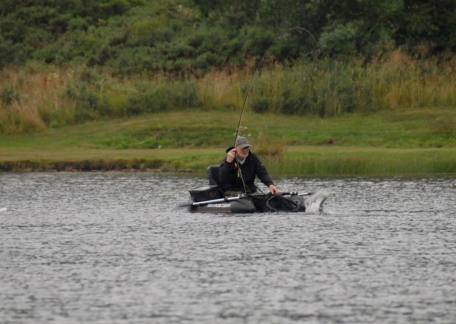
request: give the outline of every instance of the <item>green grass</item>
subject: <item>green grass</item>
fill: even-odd
[[[291,176],[369,176],[373,177],[394,176],[405,176],[409,177],[420,176],[456,176],[456,149],[452,148],[428,149],[405,149],[383,148],[337,147],[330,148],[324,147],[298,147],[290,150],[289,154],[279,163],[275,162],[270,165],[271,173],[275,174]]]
[[[424,109],[381,112],[373,114],[350,114],[324,119],[313,116],[292,116],[273,114],[256,114],[249,112],[244,116],[241,133],[261,142],[279,142],[288,146],[305,145],[324,145],[403,148],[420,148],[456,147],[456,109],[428,109]],[[231,111],[190,111],[152,114],[140,117],[91,122],[79,125],[50,129],[39,133],[15,135],[1,135],[0,140],[0,148],[27,148],[34,147],[59,149],[69,147],[91,149],[142,149],[192,147],[225,147],[232,142],[239,113]]]
[[[456,129],[453,125],[456,119],[456,111],[452,109],[430,109],[424,109],[382,112],[373,114],[353,114],[323,119],[316,117],[304,117],[247,113],[243,121],[241,133],[251,138],[258,153],[267,152],[268,147],[280,147],[283,154],[269,156],[263,153],[262,157],[273,176],[413,176],[456,175]],[[229,111],[207,112],[196,111],[153,114],[134,118],[92,122],[78,125],[51,129],[40,133],[0,136],[0,170],[10,171],[33,170],[88,170],[149,169],[163,171],[205,173],[207,165],[218,163],[224,157],[224,149],[232,143],[238,115]]]
[[[326,146],[296,146],[289,148],[283,157],[279,159],[263,158],[272,176],[354,176],[456,176],[456,148],[423,149],[360,148],[356,147]],[[10,149],[0,148],[0,170],[7,171],[44,171],[53,170],[66,171],[80,170],[84,171],[93,170],[148,170],[166,172],[189,172],[201,175],[205,173],[208,165],[218,164],[224,156],[223,151],[215,148],[171,149],[148,150],[70,149],[53,150],[49,149]]]

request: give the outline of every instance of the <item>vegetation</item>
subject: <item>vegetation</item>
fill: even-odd
[[[456,121],[456,112],[452,109],[433,109],[404,110],[365,115],[358,113],[325,119],[317,117],[303,117],[247,113],[242,133],[253,138],[254,150],[260,155],[274,175],[328,176],[343,175],[387,176],[404,175],[448,175],[456,173],[456,144],[455,127],[442,126],[442,121]],[[223,148],[231,144],[237,116],[230,112],[178,112],[156,113],[145,116],[93,122],[54,129],[37,134],[10,135],[0,137],[0,169],[5,171],[40,170],[120,170],[127,169],[171,171],[204,173],[208,165],[219,163],[225,154]]]
[[[442,176],[453,176],[456,172],[456,148],[434,149],[400,149],[345,147],[311,146],[289,147],[286,154],[280,159],[269,158],[264,159],[270,173],[276,178],[280,176],[357,176],[384,177],[399,176],[403,177]],[[131,170],[188,173],[199,175],[204,175],[207,166],[217,164],[221,158],[220,150],[214,148],[206,149],[123,150],[96,149],[98,150],[73,148],[69,149],[49,150],[45,149],[13,150],[0,148],[0,171],[91,171],[95,170],[108,171],[127,171]]]
[[[372,1],[257,0],[165,0],[157,1],[135,0],[33,0],[21,1],[5,0],[0,2],[0,170],[40,169],[137,169],[190,170],[201,169],[219,159],[219,150],[233,140],[233,130],[246,92],[251,90],[242,133],[255,138],[257,151],[264,156],[272,170],[281,174],[337,175],[344,174],[384,175],[454,173],[456,137],[456,3],[452,0],[433,1],[387,0]]]
[[[431,60],[419,62],[400,52],[394,52],[385,61],[372,63],[366,66],[356,61],[342,63],[334,60],[302,61],[290,66],[277,64],[252,77],[248,70],[224,71],[215,71],[198,78],[173,79],[160,75],[119,78],[105,71],[92,68],[57,68],[50,66],[30,65],[25,69],[7,69],[1,72],[0,87],[0,133],[22,133],[75,124],[87,121],[123,117],[131,117],[147,113],[177,111],[200,111],[223,110],[239,112],[245,92],[253,85],[248,103],[250,111],[261,113],[269,112],[283,114],[328,117],[354,112],[368,113],[401,109],[406,110],[431,107],[440,108],[456,107],[456,59],[444,64]],[[451,129],[454,125],[452,120],[442,121],[442,128]]]
[[[368,0],[364,1],[346,0],[337,1],[291,0],[217,0],[165,0],[157,1],[135,0],[68,0],[64,1],[44,0],[29,0],[25,1],[3,0],[0,4],[0,65],[23,64],[31,58],[40,62],[62,65],[70,62],[92,66],[106,66],[121,74],[134,74],[146,71],[163,71],[174,74],[205,72],[214,67],[236,66],[244,67],[247,59],[266,56],[268,61],[284,62],[304,57],[347,56],[360,55],[369,60],[397,48],[403,49],[415,57],[425,57],[456,50],[456,3],[452,0],[431,1],[427,0]]]
[[[295,116],[247,113],[244,117],[240,133],[252,138],[256,147],[275,146],[302,146],[315,145],[355,147],[424,148],[456,147],[456,111],[452,109],[428,108],[424,109],[389,111],[372,114],[347,114],[323,120],[317,116]],[[193,111],[189,112],[176,112],[156,113],[138,117],[124,118],[107,121],[99,121],[53,129],[39,133],[0,136],[0,147],[26,149],[38,148],[56,150],[68,148],[101,149],[166,149],[216,147],[220,150],[232,144],[238,115],[229,111]]]

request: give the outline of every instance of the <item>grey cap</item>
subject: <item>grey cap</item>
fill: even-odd
[[[238,136],[235,143],[235,146],[241,148],[241,149],[249,147],[251,147],[251,145],[246,137],[240,136]]]

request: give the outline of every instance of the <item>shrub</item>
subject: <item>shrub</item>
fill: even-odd
[[[335,53],[354,54],[357,49],[357,42],[360,37],[360,33],[361,25],[356,22],[352,22],[345,24],[340,24],[326,28],[321,35],[319,40],[320,46],[323,50],[329,53]]]
[[[66,96],[71,99],[77,102],[75,114],[75,122],[81,122],[96,119],[102,115],[101,110],[101,101],[97,93],[84,84],[79,81],[69,87],[66,92]]]
[[[10,105],[15,102],[19,102],[21,98],[21,96],[17,90],[14,87],[8,86],[0,91],[0,99],[3,104],[7,106]]]
[[[148,84],[140,86],[139,91],[129,96],[126,111],[127,115],[137,115],[142,113],[159,112],[175,110],[185,108],[197,107],[199,104],[196,89],[193,83],[184,81],[182,82],[176,81],[172,82],[159,84]]]
[[[249,57],[255,56],[262,57],[268,50],[274,42],[274,37],[273,33],[269,31],[265,31],[264,29],[260,28],[249,28],[246,32],[244,42],[243,51],[244,56]]]
[[[253,99],[251,104],[253,111],[255,111],[257,113],[263,113],[267,111],[268,111],[270,103],[268,98],[264,97],[259,97],[261,98],[257,98]]]

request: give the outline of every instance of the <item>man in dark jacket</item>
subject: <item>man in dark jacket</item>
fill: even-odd
[[[242,181],[242,177],[245,183],[247,191],[251,193],[257,191],[254,182],[256,176],[266,185],[271,193],[275,195],[279,192],[277,188],[274,184],[266,169],[256,155],[251,152],[250,151],[251,146],[246,137],[239,136],[236,140],[235,147],[227,151],[226,157],[219,169],[219,176],[222,188],[225,190],[237,190],[244,191],[244,187]]]

